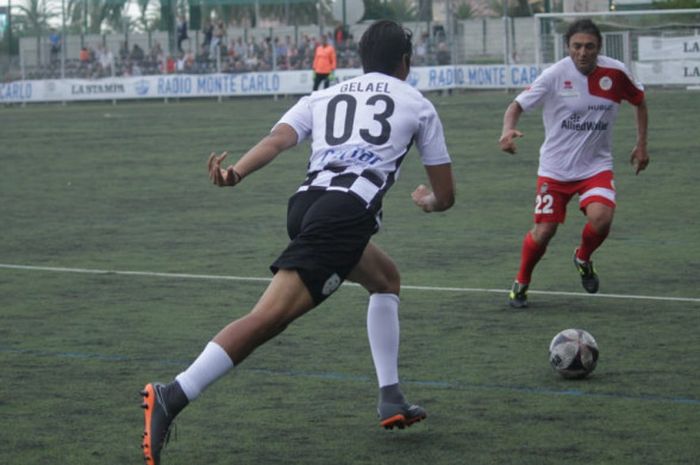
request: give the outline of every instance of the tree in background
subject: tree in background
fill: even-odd
[[[95,34],[101,33],[104,25],[113,30],[121,30],[124,18],[125,7],[129,0],[67,0],[67,20],[71,31]]]
[[[399,22],[414,21],[418,18],[418,11],[414,2],[410,0],[364,0],[365,12],[362,20],[391,19]]]
[[[201,4],[201,16],[203,20],[210,19],[214,17],[222,20],[227,24],[246,27],[256,27],[262,19],[277,20],[284,24],[293,25],[316,24],[318,20],[319,12],[317,8],[317,1],[313,0],[267,1],[260,1],[257,11],[261,17],[256,17],[255,0],[250,0],[246,3],[236,1],[227,4],[226,0],[203,0]],[[331,19],[329,8],[321,8],[321,13],[327,21]]]
[[[159,14],[155,12],[153,8],[150,8],[154,2],[151,0],[136,0],[137,6],[138,4],[139,15],[137,20],[138,28],[144,31],[153,31],[157,30],[159,21]]]
[[[521,17],[532,16],[533,12],[528,0],[490,0],[490,8],[499,15],[502,15],[504,11],[504,1],[505,4],[507,16],[512,17]]]
[[[60,15],[60,11],[57,11],[49,5],[48,0],[27,0],[25,5],[18,5],[17,8],[21,10],[25,15],[27,30],[26,32],[36,37],[36,45],[37,63],[42,63],[42,52],[41,41],[42,37],[48,34],[49,28],[49,20]]]

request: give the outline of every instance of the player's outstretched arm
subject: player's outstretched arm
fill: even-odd
[[[455,194],[454,183],[452,173],[451,164],[440,164],[442,165],[425,166],[432,190],[426,186],[421,184],[416,188],[412,194],[412,198],[415,204],[426,212],[441,211],[447,210],[454,204]]]
[[[275,126],[272,131],[247,152],[233,165],[229,166],[225,169],[221,168],[221,164],[229,153],[225,152],[219,155],[212,153],[209,158],[208,163],[209,176],[213,184],[220,186],[233,186],[237,184],[248,175],[266,165],[275,158],[283,151],[295,145],[298,139],[296,131],[288,124],[282,123]]]
[[[523,136],[523,133],[517,130],[516,127],[520,117],[523,111],[520,105],[515,101],[508,106],[504,115],[502,133],[499,142],[501,150],[513,154],[517,153],[517,148],[514,139]]]
[[[635,116],[637,128],[637,142],[631,153],[630,162],[633,166],[637,175],[648,166],[650,160],[647,151],[647,139],[648,117],[648,112],[646,102],[643,101],[635,107]]]

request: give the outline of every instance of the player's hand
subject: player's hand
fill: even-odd
[[[502,151],[513,154],[517,153],[517,148],[514,139],[516,138],[523,137],[523,133],[515,129],[509,129],[503,133],[499,140],[499,144]]]
[[[641,171],[645,170],[649,163],[650,159],[646,150],[646,147],[637,145],[633,150],[630,156],[630,162],[633,167],[635,171],[635,175],[638,175]]]
[[[411,195],[413,202],[425,212],[431,212],[434,210],[434,206],[436,199],[434,193],[426,186],[421,184],[415,189]]]
[[[228,152],[224,152],[218,156],[215,152],[212,152],[208,160],[208,165],[209,177],[213,184],[221,187],[228,186],[234,186],[240,181],[241,177],[234,169],[233,166],[229,166],[225,169],[221,169],[221,164],[228,154]]]

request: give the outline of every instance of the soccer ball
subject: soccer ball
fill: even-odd
[[[592,335],[586,331],[581,329],[566,329],[557,334],[552,340],[549,347],[549,360],[551,365],[563,378],[576,379],[584,378],[594,370],[596,366],[599,354],[599,350],[596,342]]]

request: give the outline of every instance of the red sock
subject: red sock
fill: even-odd
[[[530,284],[532,273],[536,265],[544,254],[546,250],[546,246],[539,245],[532,237],[531,233],[529,231],[525,236],[522,246],[520,269],[516,278],[517,281],[522,284]]]
[[[603,243],[607,236],[607,234],[601,235],[595,231],[589,223],[586,223],[582,232],[582,240],[577,253],[577,258],[584,261],[590,261],[590,258],[593,252]]]

